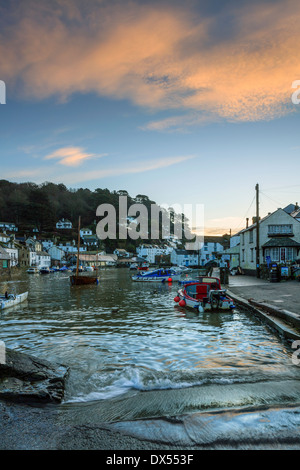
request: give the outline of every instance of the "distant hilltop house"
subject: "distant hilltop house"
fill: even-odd
[[[119,257],[129,258],[130,257],[130,253],[125,250],[126,249],[116,248],[113,253]]]
[[[62,219],[57,222],[56,224],[56,228],[59,229],[73,229],[72,222],[67,219],[62,218]]]
[[[83,238],[87,236],[89,236],[93,235],[93,233],[91,229],[87,228],[82,228],[80,231],[80,237]]]
[[[18,231],[18,229],[14,223],[6,222],[0,222],[0,230],[5,231],[10,231],[14,232]]]

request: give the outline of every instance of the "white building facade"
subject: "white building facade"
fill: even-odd
[[[269,214],[259,221],[259,264],[266,263],[282,263],[291,262],[297,259],[300,246],[300,222],[282,209],[281,208]],[[239,232],[240,238],[240,265],[244,272],[256,272],[256,222],[250,226]]]

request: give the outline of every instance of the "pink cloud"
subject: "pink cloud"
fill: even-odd
[[[3,28],[0,37],[0,69],[7,84],[16,80],[23,84],[22,95],[40,100],[54,95],[66,100],[75,92],[92,92],[117,99],[130,99],[134,104],[153,109],[178,109],[186,111],[187,123],[203,122],[203,117],[236,121],[251,121],[272,119],[293,111],[290,98],[292,81],[300,77],[300,69],[297,46],[299,33],[300,5],[296,0],[289,0],[266,5],[243,5],[230,9],[236,25],[235,34],[223,41],[212,36],[211,30],[216,29],[220,17],[195,17],[187,9],[166,5],[156,6],[131,2],[111,3],[96,1],[92,2],[93,9],[76,2],[58,0],[49,6],[43,2],[29,1],[27,9],[16,8],[11,25]],[[175,119],[169,121],[151,122],[150,129],[174,126]]]

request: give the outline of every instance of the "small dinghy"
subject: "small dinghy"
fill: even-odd
[[[12,294],[8,294],[7,292],[5,294],[0,295],[0,309],[3,309],[11,307],[16,305],[26,300],[28,296],[28,292],[26,292],[16,295]]]

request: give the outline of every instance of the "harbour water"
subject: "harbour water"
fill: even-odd
[[[173,300],[178,288],[178,283],[140,283],[131,281],[132,270],[112,268],[101,270],[99,285],[71,287],[67,272],[44,275],[24,275],[20,280],[0,284],[0,290],[18,293],[29,290],[28,302],[18,307],[0,313],[0,339],[10,348],[69,366],[70,370],[62,409],[77,416],[88,413],[92,421],[111,423],[120,427],[125,422],[179,416],[195,416],[203,418],[208,413],[229,412],[240,413],[268,409],[282,410],[274,422],[268,418],[273,430],[281,427],[287,409],[291,409],[287,426],[291,435],[299,425],[300,393],[300,367],[293,364],[291,347],[251,314],[239,309],[233,311],[201,314],[178,307]],[[245,421],[236,419],[234,432],[245,429]],[[139,421],[140,437],[148,433]]]

